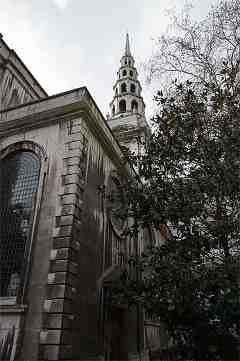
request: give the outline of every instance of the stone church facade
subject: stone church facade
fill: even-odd
[[[149,131],[144,114],[144,104],[141,94],[141,89],[127,37],[125,50],[114,91],[114,96],[111,106],[112,116],[105,120],[88,90],[84,87],[51,96],[47,94],[14,51],[10,49],[1,36],[0,41],[0,359],[29,361],[46,360],[121,360],[147,358],[147,344],[157,345],[159,338],[159,327],[145,326],[142,311],[130,312],[124,305],[116,307],[109,305],[111,283],[130,254],[141,251],[144,246],[142,237],[134,242],[122,236],[125,224],[115,217],[108,202],[108,196],[133,169],[125,163],[121,145],[134,150],[139,148],[138,137],[146,137]]]

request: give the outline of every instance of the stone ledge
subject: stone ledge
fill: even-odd
[[[0,314],[15,313],[23,313],[27,311],[28,306],[23,304],[14,304],[16,305],[8,304],[10,305],[4,304],[6,305],[0,305]]]

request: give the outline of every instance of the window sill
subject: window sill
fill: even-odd
[[[16,305],[16,296],[11,296],[13,297],[0,297],[0,306],[11,305]]]
[[[27,307],[27,305],[19,304],[16,303],[16,297],[0,297],[0,314],[5,313],[23,313],[26,311]]]

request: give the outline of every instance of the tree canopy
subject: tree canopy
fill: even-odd
[[[149,315],[164,322],[171,338],[177,359],[190,360],[237,360],[240,331],[239,257],[240,245],[240,105],[239,60],[240,22],[238,1],[220,2],[208,17],[208,22],[215,20],[216,27],[208,28],[208,33],[202,34],[219,50],[215,54],[215,60],[205,52],[206,57],[214,66],[207,76],[204,72],[196,70],[194,61],[191,70],[195,76],[181,82],[175,80],[166,92],[159,90],[155,97],[158,111],[153,119],[153,132],[146,146],[146,154],[129,156],[138,170],[142,183],[137,188],[135,182],[130,180],[125,190],[129,203],[128,214],[134,221],[129,233],[134,236],[149,225],[159,229],[163,223],[168,226],[171,232],[163,244],[149,246],[140,257],[132,257],[129,262],[137,268],[140,276],[133,279],[131,272],[125,271],[120,284],[116,286],[116,292],[121,294],[131,304],[141,304]],[[187,43],[195,41],[197,47],[203,43],[194,32]],[[183,51],[182,62],[190,58],[183,43],[177,42]],[[223,36],[220,29],[226,29],[227,41]],[[188,51],[198,53],[189,45]],[[223,55],[220,60],[216,56],[219,52]],[[225,48],[226,42],[232,50]],[[219,41],[223,37],[223,46]]]

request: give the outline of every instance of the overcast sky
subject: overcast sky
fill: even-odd
[[[165,31],[169,20],[166,10],[173,7],[180,9],[184,4],[183,0],[95,0],[0,0],[0,32],[9,46],[15,50],[40,83],[50,95],[77,87],[86,85],[104,115],[109,111],[108,107],[112,97],[112,87],[116,77],[120,59],[123,54],[126,30],[129,32],[131,49],[136,61],[136,65],[139,71],[144,93],[146,105],[150,110],[152,96],[151,89],[144,83],[144,76],[140,65],[148,59],[154,46],[154,39]],[[206,15],[213,0],[195,0],[194,16],[200,18]]]

